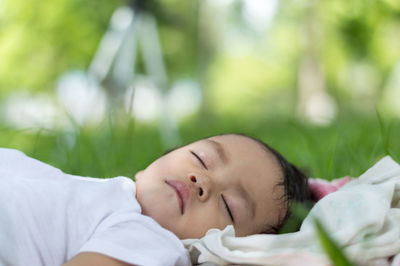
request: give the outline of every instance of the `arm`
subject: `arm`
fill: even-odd
[[[83,252],[78,254],[70,260],[64,264],[62,265],[65,266],[130,266],[133,264],[128,264],[105,255],[99,253],[91,252]]]

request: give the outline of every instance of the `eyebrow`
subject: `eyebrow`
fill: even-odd
[[[228,162],[228,158],[226,154],[225,150],[222,145],[222,144],[214,140],[208,139],[207,138],[207,142],[208,142],[214,146],[215,150],[216,150],[219,157],[224,164],[226,164]]]

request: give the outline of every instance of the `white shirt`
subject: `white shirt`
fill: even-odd
[[[0,148],[0,265],[61,265],[76,255],[80,252],[88,251],[101,253],[125,262],[137,265],[190,265],[189,256],[180,240],[171,232],[163,228],[151,218],[141,214],[141,209],[135,197],[135,184],[131,179],[124,177],[118,177],[106,179],[91,178],[69,175],[53,167],[31,158],[18,151]]]

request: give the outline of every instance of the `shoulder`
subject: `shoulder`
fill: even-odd
[[[0,148],[0,158],[9,158],[10,156],[13,157],[26,157],[26,155],[22,152],[18,150],[14,149],[4,148]]]
[[[14,149],[0,148],[0,171],[3,173],[7,173],[13,176],[36,177],[40,176],[41,177],[49,175],[53,176],[61,173],[62,171],[50,165],[28,156],[22,152]]]

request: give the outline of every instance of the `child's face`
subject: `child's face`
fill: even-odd
[[[283,176],[277,162],[273,156],[252,139],[236,135],[221,135],[198,141],[173,151],[156,160],[144,170],[136,174],[136,196],[142,208],[143,214],[150,216],[167,229],[173,232],[181,239],[202,237],[211,228],[224,229],[228,224],[233,224],[238,237],[262,232],[271,225],[276,225],[286,210],[281,200],[284,191],[282,186],[277,186]],[[229,212],[225,204],[229,206]]]

